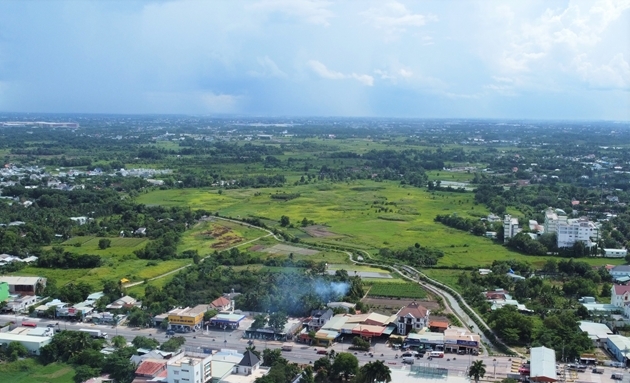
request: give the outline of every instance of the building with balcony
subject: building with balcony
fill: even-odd
[[[428,327],[430,310],[414,302],[413,302],[408,305],[400,309],[396,316],[397,317],[396,322],[398,333],[400,335],[406,335],[413,330],[420,330],[426,327]]]

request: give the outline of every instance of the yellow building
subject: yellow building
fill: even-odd
[[[170,311],[167,318],[169,325],[169,329],[180,331],[189,331],[201,329],[203,320],[204,314],[208,309],[208,305],[199,305],[192,308],[187,307],[175,309]]]

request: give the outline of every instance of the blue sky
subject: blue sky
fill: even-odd
[[[454,1],[342,1],[289,0],[215,1],[107,1],[96,2],[82,1],[0,1],[0,111],[27,112],[235,114],[279,116],[373,116],[396,117],[579,119],[630,120],[630,0],[574,1]]]

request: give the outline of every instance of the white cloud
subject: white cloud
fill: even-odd
[[[356,80],[365,85],[369,86],[373,86],[374,80],[372,76],[365,74],[360,74],[352,73],[348,75],[335,71],[329,69],[322,63],[316,60],[310,60],[307,64],[311,70],[322,78],[334,80],[346,79],[351,78]]]
[[[510,37],[504,49],[500,63],[504,70],[515,72],[525,72],[530,71],[533,64],[564,49],[569,51],[572,56],[582,54],[584,50],[595,46],[601,42],[602,36],[611,23],[618,19],[624,11],[630,8],[630,0],[599,0],[588,9],[583,3],[570,2],[566,9],[556,10],[548,8],[537,18],[531,22],[526,20],[518,23],[516,29],[508,30],[506,34]],[[513,12],[508,19],[515,20]]]
[[[384,30],[389,38],[396,38],[398,34],[404,32],[407,28],[424,26],[429,21],[437,21],[436,15],[426,15],[413,13],[402,3],[395,1],[389,1],[389,2],[372,7],[360,13],[365,18],[367,23],[371,24],[375,28]]]
[[[275,62],[267,56],[257,58],[257,62],[259,66],[259,70],[252,70],[247,72],[250,76],[257,77],[270,77],[287,78],[287,74],[281,70],[279,68]]]
[[[572,66],[580,75],[583,80],[592,86],[600,88],[611,88],[630,89],[630,64],[624,59],[623,54],[620,53],[615,56],[607,63],[598,66],[588,61],[588,59],[585,54],[580,55],[575,57],[572,62]]]
[[[386,80],[391,80],[395,82],[397,79],[402,78],[407,79],[413,77],[413,71],[401,68],[400,69],[391,71],[383,70],[378,69],[373,72],[378,75],[379,75],[381,79]]]
[[[373,86],[374,80],[372,76],[364,74],[359,74],[353,73],[352,72],[351,77],[365,85],[369,86]]]
[[[336,15],[327,8],[331,3],[327,1],[309,0],[263,0],[248,7],[250,10],[263,12],[267,14],[277,12],[283,13],[291,16],[305,20],[311,24],[322,25],[326,26],[330,25],[329,20]]]

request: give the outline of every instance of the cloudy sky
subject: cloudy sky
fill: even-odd
[[[0,111],[33,112],[240,114],[278,116],[363,116],[630,120],[630,0],[572,1],[495,1],[491,0],[387,1],[252,0],[248,1],[7,1],[0,2]]]

